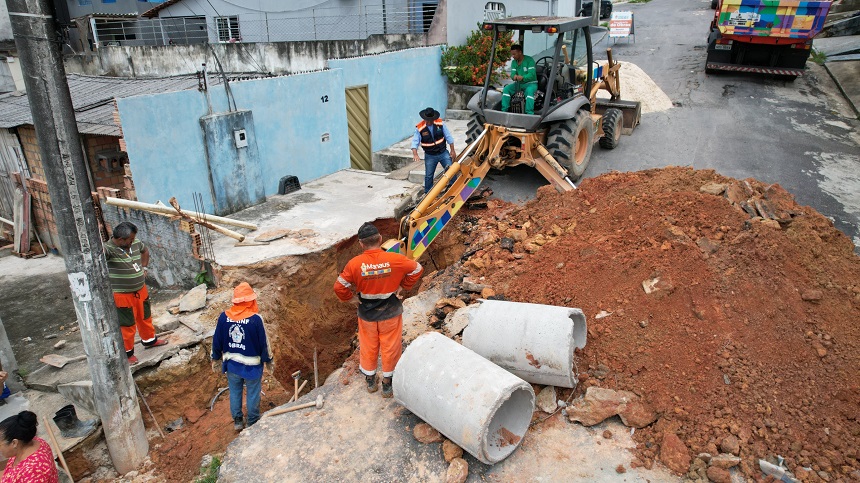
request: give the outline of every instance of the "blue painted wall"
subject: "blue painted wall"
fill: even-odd
[[[232,83],[231,88],[238,108],[252,111],[265,195],[276,194],[281,176],[295,175],[304,183],[350,167],[345,98],[345,88],[368,84],[373,152],[383,149],[410,136],[420,119],[418,112],[429,105],[444,113],[447,106],[446,82],[439,68],[441,47],[427,47],[329,62],[331,70],[267,79]],[[178,92],[119,99],[118,106],[138,199],[144,202],[166,201],[174,195],[183,207],[193,207],[192,192],[202,193],[207,212],[213,213],[214,206],[200,118],[208,114],[205,97],[198,91]],[[210,91],[214,112],[224,112],[227,108],[225,89],[216,86]]]
[[[369,96],[372,152],[384,149],[413,134],[415,124],[420,123],[419,111],[429,106],[434,108],[444,115],[447,105],[447,88],[446,79],[440,72],[441,46],[412,49],[356,58],[329,60],[329,68],[342,69],[345,87],[368,85]]]

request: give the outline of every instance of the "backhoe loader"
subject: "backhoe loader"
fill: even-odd
[[[418,259],[478,188],[491,168],[501,169],[522,164],[534,167],[559,191],[575,190],[574,182],[582,176],[590,160],[593,144],[598,142],[603,148],[612,149],[618,145],[622,133],[629,135],[640,121],[640,103],[620,100],[619,64],[613,60],[611,49],[607,49],[608,62],[601,64],[593,61],[590,18],[572,17],[512,17],[485,22],[481,28],[493,32],[493,57],[501,35],[517,31],[525,53],[535,58],[538,82],[533,114],[523,114],[523,96],[514,96],[508,112],[500,110],[502,93],[490,86],[493,62],[489,61],[484,88],[469,101],[468,106],[473,113],[467,134],[468,145],[419,202],[416,208],[400,221],[399,239],[385,241],[384,249]],[[597,98],[598,90],[608,90],[610,99]]]

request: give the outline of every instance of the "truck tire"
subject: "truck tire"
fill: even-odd
[[[467,125],[466,140],[467,144],[471,144],[483,131],[485,122],[484,118],[478,114],[473,112]]]
[[[586,169],[591,157],[595,130],[588,110],[579,110],[575,116],[571,119],[560,122],[553,126],[548,136],[547,149],[561,166],[567,169],[570,179],[576,181],[581,177]]]
[[[621,110],[614,108],[608,108],[605,112],[602,120],[604,135],[599,141],[601,147],[610,150],[616,148],[619,144],[622,133],[622,128],[623,114]]]

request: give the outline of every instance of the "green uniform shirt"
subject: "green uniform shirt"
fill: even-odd
[[[519,82],[524,84],[537,81],[536,72],[536,65],[534,60],[532,57],[524,55],[522,63],[518,64],[516,60],[512,60],[511,67],[511,77],[519,75],[523,76],[523,79]]]
[[[109,271],[109,276],[113,292],[120,293],[128,293],[135,292],[143,288],[145,283],[145,274],[141,260],[141,253],[147,250],[145,246],[140,240],[135,240],[128,249],[121,248],[115,244],[113,238],[104,244],[106,257]]]

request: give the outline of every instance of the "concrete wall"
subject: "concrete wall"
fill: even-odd
[[[233,213],[265,201],[265,194],[255,131],[253,114],[248,110],[242,110],[237,112],[219,113],[202,117],[200,122],[204,135],[206,151],[214,190],[215,214],[219,215]]]
[[[203,263],[197,256],[199,248],[199,234],[193,233],[189,223],[142,211],[122,209],[102,203],[101,205],[105,222],[109,233],[112,227],[123,221],[128,221],[136,225],[138,229],[137,237],[147,245],[151,253],[147,283],[152,287],[160,288],[189,289],[195,286],[194,277],[203,270]]]
[[[0,2],[0,41],[13,39],[12,29],[11,24],[8,13],[8,9],[5,1]]]
[[[325,68],[327,60],[388,52],[416,47],[423,47],[425,43],[424,35],[390,35],[386,36],[373,36],[364,40],[348,41],[258,43],[211,44],[226,72],[267,72],[278,74],[306,72]],[[128,77],[158,77],[194,73],[201,69],[201,64],[205,62],[214,67],[215,63],[208,45],[177,45],[173,46],[140,46],[102,47],[93,55],[73,55],[64,57],[66,73]]]
[[[346,117],[345,90],[349,86],[368,85],[373,150],[382,149],[411,135],[419,118],[418,111],[430,105],[444,113],[446,106],[446,83],[439,69],[440,47],[430,47],[331,62],[331,70],[267,79],[230,83],[238,108],[252,111],[265,195],[276,194],[280,177],[294,174],[303,183],[349,167],[349,143]],[[215,205],[210,187],[206,154],[199,119],[208,113],[204,94],[194,90],[164,94],[118,99],[118,106],[138,199],[144,202],[166,201],[174,195],[182,206],[193,206],[192,192],[202,193],[208,212],[212,213]],[[223,87],[211,90],[214,112],[225,112],[227,105]]]
[[[447,107],[447,82],[440,69],[441,50],[438,46],[419,49],[413,49],[381,55],[349,59],[330,60],[329,65],[331,69],[343,69],[345,87],[368,85],[371,133],[371,151],[378,151],[402,140],[411,134],[416,123],[420,122],[419,111],[429,106],[444,114]]]

